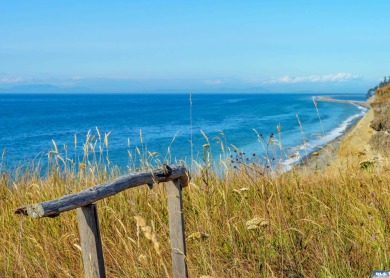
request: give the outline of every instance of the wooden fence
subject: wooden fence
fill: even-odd
[[[189,178],[187,168],[180,166],[173,166],[163,165],[161,168],[150,171],[132,173],[127,175],[124,175],[112,181],[90,187],[77,193],[65,195],[57,199],[30,205],[23,206],[16,209],[14,213],[33,217],[31,218],[51,217],[55,217],[66,211],[76,209],[79,229],[85,277],[105,277],[104,259],[100,234],[98,216],[96,205],[93,203],[104,198],[111,196],[127,189],[147,184],[151,188],[156,184],[163,182],[166,183],[166,190],[168,198],[169,223],[172,261],[173,277],[188,277],[186,261],[186,250],[184,230],[184,224],[182,208],[182,188],[187,186]]]

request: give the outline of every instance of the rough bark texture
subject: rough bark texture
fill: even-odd
[[[151,187],[156,183],[171,181],[177,179],[181,180],[182,187],[187,186],[189,177],[186,168],[182,166],[172,166],[172,168],[164,164],[162,168],[157,169],[146,172],[137,172],[121,176],[114,180],[88,188],[77,193],[65,195],[57,199],[35,204],[23,206],[15,210],[15,214],[20,214],[27,215],[33,218],[48,217],[54,217],[63,212],[86,206],[104,198],[111,196],[130,188],[146,184]]]

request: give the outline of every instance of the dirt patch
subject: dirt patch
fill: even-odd
[[[390,154],[390,85],[382,88],[377,89],[375,94],[374,99],[371,104],[374,115],[373,119],[370,125],[371,128],[375,130],[369,142],[373,148],[381,154],[386,156]]]

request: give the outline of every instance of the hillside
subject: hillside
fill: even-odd
[[[385,87],[377,89],[374,99],[371,104],[373,110],[374,116],[373,120],[370,126],[374,131],[370,141],[371,146],[376,150],[383,156],[388,156],[390,149],[390,93],[390,85],[385,86]]]
[[[378,167],[386,167],[389,165],[389,161],[387,157],[390,151],[390,137],[389,133],[390,129],[390,85],[377,89],[375,94],[370,100],[371,108],[365,116],[359,121],[355,127],[340,144],[336,164],[346,165],[347,164],[356,166],[358,163],[372,164]]]

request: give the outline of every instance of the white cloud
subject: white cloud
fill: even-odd
[[[309,82],[313,83],[320,82],[342,82],[354,80],[363,78],[361,76],[348,73],[335,73],[337,74],[320,75],[298,76],[293,76],[287,75],[275,78],[270,79],[263,82],[265,84],[269,84],[284,83],[291,84]]]
[[[16,83],[20,83],[26,80],[21,77],[3,77],[5,76],[1,77],[0,75],[0,83],[7,84]]]
[[[223,81],[219,79],[214,79],[216,80],[206,80],[205,83],[209,85],[220,85],[224,82]]]

